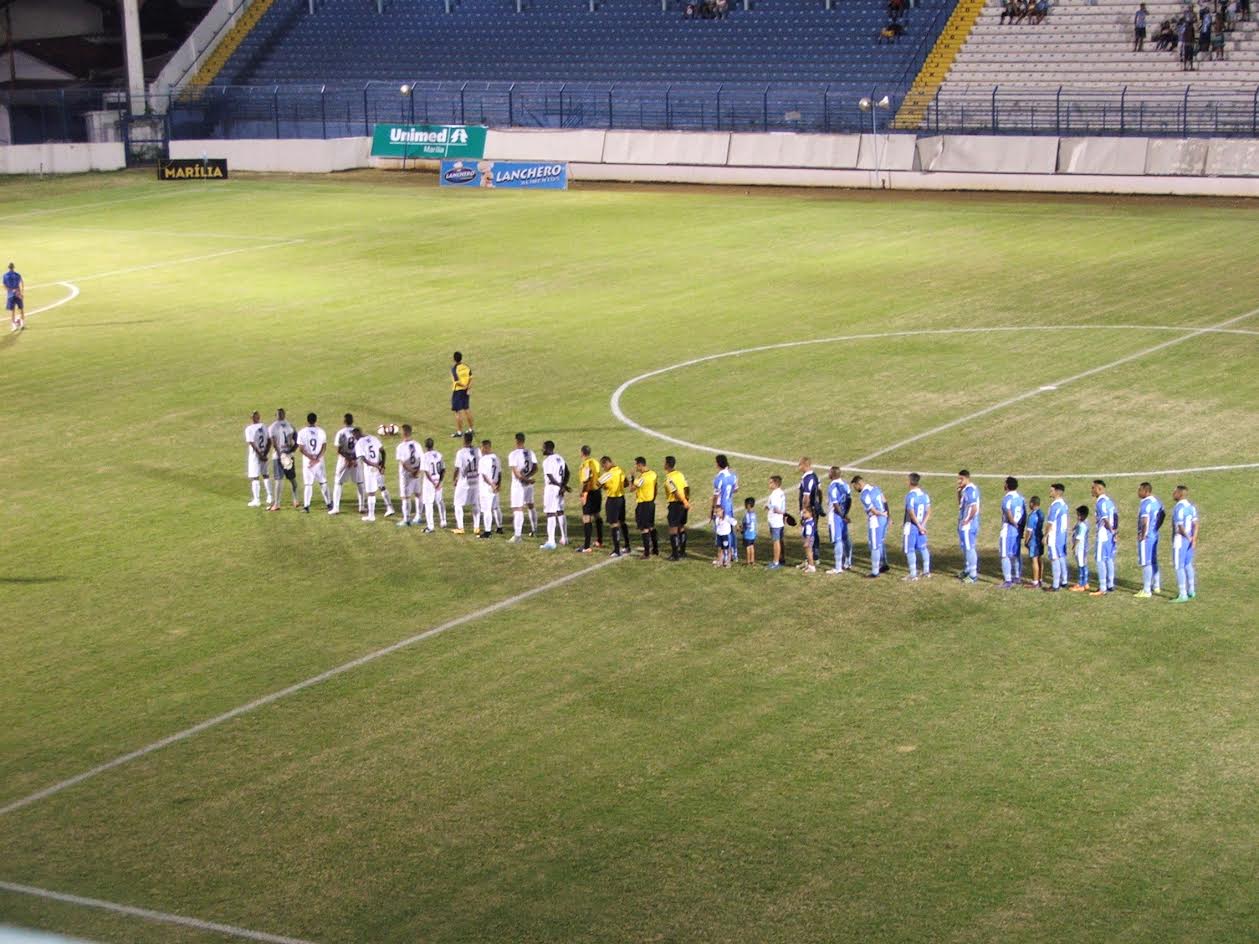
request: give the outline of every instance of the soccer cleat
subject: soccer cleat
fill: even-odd
[[[868,573],[863,575],[863,579],[877,579],[879,575],[878,573]]]
[[[771,570],[780,569],[784,566],[780,563],[774,562],[766,565],[766,568]]]
[[[261,502],[255,499],[247,503],[247,507],[261,507]]]
[[[465,533],[465,530],[461,528],[452,528],[452,533],[461,535]]]
[[[809,574],[816,573],[816,565],[809,565],[804,568],[804,573]]]
[[[605,546],[602,541],[596,541],[593,546],[597,549],[601,549]]]
[[[492,533],[487,531],[481,532],[478,536],[479,539],[492,539]]]
[[[901,578],[903,582],[916,582],[919,578],[916,576],[906,575]]]
[[[395,509],[391,508],[388,508],[383,516],[387,518],[396,514]]]
[[[1107,595],[1110,591],[1104,590],[1098,589],[1100,590],[1093,591],[1088,595],[1095,597],[1099,597]]]
[[[885,573],[890,571],[890,567],[887,563],[880,565],[879,572],[880,574]]]
[[[457,431],[451,433],[450,438],[454,438],[456,439],[461,438],[462,434],[460,431],[456,430]]]
[[[1185,603],[1190,602],[1191,598],[1187,595],[1181,594],[1169,601],[1169,602],[1177,604],[1181,604]]]
[[[962,578],[962,582],[965,584],[976,584],[979,582],[977,578],[971,576],[967,576]]]
[[[1191,600],[1196,598],[1196,591],[1195,592],[1191,592],[1187,595]]]
[[[519,535],[514,535],[508,539],[508,543],[523,543],[523,538]]]
[[[838,575],[844,572],[840,569],[836,568],[832,568],[826,571],[827,574]]]
[[[1153,597],[1153,594],[1149,591],[1143,589],[1143,590],[1135,594],[1135,598],[1140,599],[1148,599]]]
[[[1041,588],[1044,592],[1058,592],[1060,588],[1056,587],[1045,586]]]
[[[361,518],[362,521],[367,522],[374,522],[377,518],[373,515],[363,515]]]
[[[309,506],[307,505],[308,506],[303,506],[303,511],[308,514],[309,514],[310,510]]]
[[[326,503],[326,509],[331,512],[333,507],[331,503]]]
[[[575,549],[577,553],[587,554],[593,553],[594,548],[588,547],[584,547]]]
[[[406,519],[397,522],[397,527],[402,528],[411,526],[411,522]]]
[[[502,535],[504,532],[502,527],[499,527],[495,529],[495,533]]]
[[[539,546],[541,550],[545,550],[552,551],[557,549],[557,546],[554,542],[548,541]]]
[[[429,534],[434,533],[434,529],[426,527],[423,529],[423,533]]]
[[[339,510],[330,508],[327,513],[327,514],[331,516],[340,514]]]
[[[1072,592],[1088,592],[1088,587],[1085,585],[1077,584],[1069,587],[1068,589]]]

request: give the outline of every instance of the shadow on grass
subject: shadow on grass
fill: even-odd
[[[70,579],[62,575],[52,576],[8,577],[0,576],[0,584],[26,585],[29,584],[45,584],[63,582]]]
[[[243,496],[247,490],[247,482],[243,475],[239,477],[239,483],[230,475],[207,477],[180,469],[154,466],[131,462],[132,463],[120,463],[119,467],[135,475],[168,485],[191,489],[209,495],[229,500],[236,496],[238,492]]]
[[[41,330],[70,330],[82,328],[122,326],[127,326],[157,323],[157,319],[147,319],[145,320],[121,321],[113,321],[89,323],[46,325],[41,326]]]

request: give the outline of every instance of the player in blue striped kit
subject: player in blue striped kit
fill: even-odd
[[[920,486],[920,477],[918,473],[910,473],[908,477],[909,490],[906,495],[904,505],[903,541],[908,567],[908,574],[904,579],[910,581],[918,580],[918,557],[921,556],[922,568],[921,575],[925,578],[931,577],[931,563],[927,540],[927,524],[931,516],[931,499]]]
[[[1021,586],[1021,547],[1023,531],[1027,513],[1026,502],[1018,491],[1018,480],[1011,476],[1006,478],[1004,484],[1006,490],[1001,503],[1001,523],[999,535],[999,548],[1003,578],[1002,588],[1009,589]]]
[[[849,515],[852,503],[852,495],[850,487],[842,478],[842,472],[838,466],[831,466],[829,470],[829,483],[827,491],[827,505],[829,528],[834,554],[834,567],[827,573],[838,574],[852,567],[853,544],[849,528]]]
[[[957,488],[959,509],[958,522],[958,535],[964,563],[962,572],[957,576],[965,582],[975,584],[978,580],[978,558],[977,541],[980,524],[980,495],[978,487],[971,481],[969,471],[965,469],[958,472]]]
[[[1065,489],[1062,483],[1055,483],[1050,486],[1051,500],[1046,517],[1046,547],[1051,567],[1051,586],[1043,588],[1049,591],[1057,591],[1067,586],[1069,581],[1067,561],[1068,549],[1068,540],[1071,528],[1069,522],[1069,508],[1064,496]]]
[[[1118,515],[1115,503],[1106,492],[1106,483],[1099,479],[1093,481],[1091,489],[1095,502],[1094,508],[1096,525],[1095,548],[1095,559],[1098,572],[1099,588],[1091,594],[1100,597],[1115,590],[1115,556],[1118,522]]]
[[[864,481],[860,475],[852,477],[851,487],[859,493],[860,501],[867,516],[867,530],[872,572],[865,576],[876,579],[885,567],[885,537],[888,525],[888,510],[882,491],[879,487]]]
[[[717,508],[724,508],[725,516],[732,522],[736,521],[734,500],[734,496],[738,489],[738,477],[729,466],[728,456],[719,453],[715,458],[718,471],[713,480],[713,492],[710,510],[710,521],[715,521]],[[716,530],[714,526],[715,540],[716,542]]]
[[[1198,537],[1198,511],[1188,498],[1188,488],[1179,484],[1172,493],[1176,503],[1173,509],[1173,561],[1176,572],[1178,588],[1178,596],[1170,602],[1177,603],[1185,603],[1196,597],[1196,579],[1194,559]]]
[[[1138,564],[1142,567],[1143,589],[1136,596],[1140,598],[1149,598],[1161,592],[1161,584],[1158,560],[1158,550],[1160,530],[1165,519],[1165,512],[1162,502],[1152,494],[1152,485],[1148,482],[1142,482],[1138,488],[1139,503],[1137,517],[1137,546]]]

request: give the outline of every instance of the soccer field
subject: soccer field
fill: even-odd
[[[0,338],[0,396],[9,448],[0,454],[0,643],[0,921],[111,942],[999,942],[1252,942],[1259,923],[1259,684],[1253,491],[1259,483],[1259,300],[1252,244],[1259,208],[1246,202],[579,187],[564,193],[438,191],[431,176],[367,173],[168,184],[129,174],[0,183],[5,251],[26,278],[29,330]],[[701,521],[681,564],[563,553],[327,515],[249,509],[242,432],[251,412],[317,413],[330,434],[348,410],[364,428],[407,421],[451,457],[448,369],[457,348],[473,365],[476,426],[505,458],[514,431],[553,440],[575,470],[581,443],[623,464],[675,454],[703,509],[721,449],[762,511],[770,473],[794,486],[799,456],[864,470],[891,502],[890,575],[866,581],[861,533],[855,572],[838,576],[709,566],[712,535]],[[996,547],[1001,478],[1012,472],[1047,504],[1049,482],[1063,480],[1073,509],[1101,474],[1121,511],[1118,594],[1002,592]],[[1163,598],[1136,599],[1135,489],[1147,477],[1164,503],[1183,482],[1201,513],[1197,599],[1171,606],[1170,521],[1163,534]],[[933,496],[933,581],[907,584],[896,538],[908,470]],[[955,472],[971,468],[984,495],[979,585],[957,582]],[[788,529],[788,559],[802,559],[798,530]]]

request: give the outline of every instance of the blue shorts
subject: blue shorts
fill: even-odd
[[[465,390],[456,390],[452,392],[451,403],[451,410],[455,412],[469,410],[470,398],[469,391]]]
[[[1155,534],[1143,541],[1138,541],[1137,545],[1138,565],[1145,566],[1153,563],[1157,556],[1158,540],[1157,534]]]
[[[1017,557],[1020,553],[1020,534],[1018,528],[1007,523],[1003,523],[1000,530],[999,543],[1000,554],[1005,557]]]
[[[1032,540],[1028,545],[1028,553],[1029,557],[1036,558],[1044,555],[1044,547],[1043,542]]]
[[[745,547],[755,544],[758,535],[754,532],[742,534],[742,540]]]
[[[927,550],[928,546],[927,541],[927,535],[920,532],[919,529],[911,524],[907,524],[904,529],[903,540],[904,553],[908,554]]]
[[[1066,559],[1068,551],[1066,542],[1060,544],[1048,547],[1050,560]]]
[[[1095,556],[1097,560],[1110,560],[1114,558],[1115,554],[1115,544],[1113,540],[1099,540],[1095,546]]]
[[[970,550],[975,548],[978,529],[977,523],[973,522],[970,526],[958,529],[959,544],[962,550]]]
[[[25,311],[22,299],[15,294],[9,294],[6,303],[6,310],[11,311],[16,309]]]
[[[772,540],[781,541],[783,537],[784,528],[777,528],[771,527],[770,530]]]
[[[731,547],[732,539],[732,535],[728,534],[718,534],[716,537],[717,547],[724,550]]]

